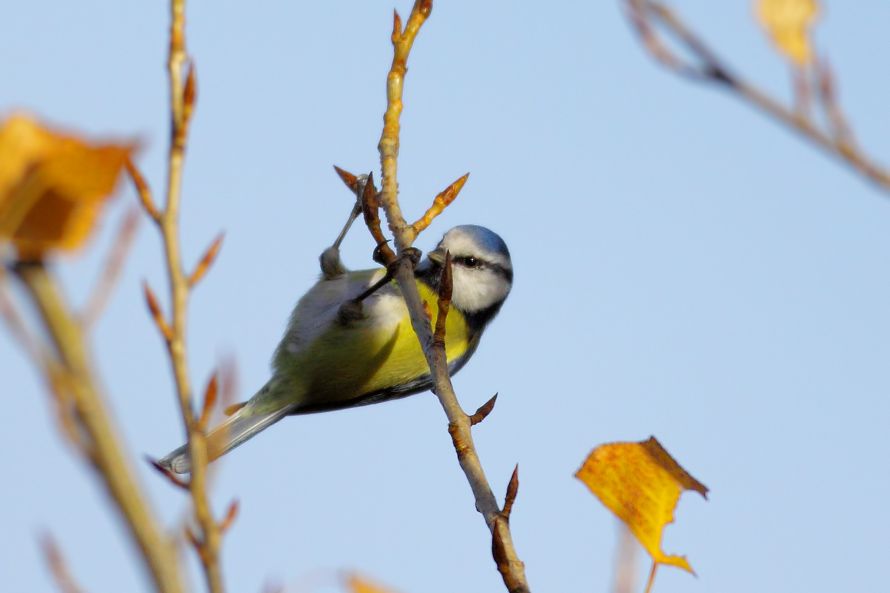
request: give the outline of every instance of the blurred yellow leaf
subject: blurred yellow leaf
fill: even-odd
[[[347,578],[347,585],[351,593],[392,593],[391,591],[372,584],[357,575],[353,574]]]
[[[646,441],[627,443],[614,443],[602,445],[593,450],[575,475],[599,498],[601,502],[625,523],[657,563],[668,564],[693,572],[685,557],[665,554],[660,548],[664,526],[673,521],[673,512],[683,490],[694,490],[707,497],[707,488],[686,472],[670,455],[653,436]]]
[[[812,50],[809,38],[809,30],[818,15],[819,6],[816,0],[757,0],[756,9],[756,14],[761,25],[781,52],[800,67],[812,61]]]
[[[91,144],[76,136],[64,135],[44,127],[26,116],[16,114],[0,124],[0,241],[9,240],[15,245],[21,259],[39,258],[49,250],[73,250],[80,246],[89,235],[104,201],[112,195],[125,162],[134,148],[134,144]]]

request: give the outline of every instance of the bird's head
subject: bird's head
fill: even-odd
[[[487,228],[475,225],[462,225],[453,228],[447,232],[434,250],[428,254],[429,260],[438,269],[444,264],[446,252],[451,253],[453,278],[452,304],[464,313],[471,314],[488,312],[495,314],[511,290],[513,277],[513,271],[509,250],[500,236]]]

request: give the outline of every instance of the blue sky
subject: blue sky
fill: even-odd
[[[890,200],[859,178],[722,92],[685,83],[656,68],[638,47],[615,2],[514,3],[438,2],[412,53],[406,89],[400,173],[403,208],[418,215],[437,191],[468,170],[472,176],[458,200],[418,242],[425,249],[456,223],[485,224],[504,236],[514,257],[516,288],[473,359],[454,384],[469,411],[499,392],[498,408],[475,433],[482,461],[499,496],[518,461],[521,487],[511,523],[533,591],[608,591],[617,539],[616,521],[571,474],[597,443],[655,437],[711,491],[709,501],[684,495],[663,548],[687,555],[699,578],[666,567],[655,584],[657,593],[876,590],[885,582],[890,404],[886,361],[890,355]],[[330,165],[361,171],[376,167],[393,2],[219,2],[189,6],[189,48],[198,65],[199,99],[189,147],[182,218],[186,258],[196,259],[219,230],[227,231],[222,256],[193,299],[189,341],[192,376],[199,385],[223,356],[236,358],[242,397],[261,386],[291,307],[317,276],[316,256],[334,237],[351,202]],[[288,420],[226,458],[213,491],[219,512],[233,496],[241,500],[241,515],[224,543],[225,576],[231,591],[259,591],[267,580],[292,585],[291,591],[328,591],[338,570],[358,570],[403,593],[501,591],[486,532],[453,454],[440,405],[428,394],[397,402]],[[49,120],[101,136],[138,137],[146,144],[140,161],[155,189],[162,186],[166,132],[165,3],[35,1],[8,5],[0,22],[0,111],[25,108]],[[38,377],[8,337],[1,335],[0,364],[7,427],[0,434],[6,477],[0,490],[0,570],[10,591],[53,591],[36,544],[37,532],[53,531],[79,581],[89,591],[148,591],[140,566],[96,482],[63,445]],[[163,290],[158,238],[145,223],[117,293],[96,331],[93,352],[132,457],[166,452],[181,441],[168,364],[140,297],[141,278]],[[826,7],[816,38],[839,75],[841,97],[863,147],[890,158],[889,86],[875,51],[890,16],[890,7],[872,0]],[[753,23],[751,3],[694,0],[677,7],[736,67],[780,97],[789,95],[787,69]],[[126,188],[90,249],[58,266],[73,302],[84,302],[115,222],[135,196]],[[184,511],[184,498],[140,463],[140,477],[164,523],[174,526]],[[343,257],[353,268],[370,267],[370,239],[359,231],[348,238]]]

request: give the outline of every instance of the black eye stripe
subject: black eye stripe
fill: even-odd
[[[473,256],[456,256],[453,261],[459,265],[462,265],[471,268],[478,268],[484,266],[484,262],[481,260]]]
[[[474,256],[456,256],[452,258],[454,264],[459,265],[473,269],[488,269],[512,283],[513,275],[512,269],[506,268],[500,264],[486,261]]]

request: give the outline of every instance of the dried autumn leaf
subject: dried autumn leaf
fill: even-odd
[[[76,137],[55,132],[22,115],[14,115],[0,125],[0,241],[9,240],[15,245],[21,259],[38,258],[50,250],[73,250],[79,247],[89,235],[104,201],[112,195],[126,160],[134,148],[134,144],[93,144]]]
[[[351,593],[391,593],[393,592],[370,583],[360,576],[353,574],[348,577],[346,585]]]
[[[810,42],[809,31],[819,12],[819,6],[816,0],[758,0],[756,6],[756,14],[760,23],[781,53],[799,66],[812,62],[813,53]]]
[[[693,572],[685,557],[665,554],[661,549],[661,540],[664,527],[673,520],[673,512],[683,490],[695,490],[706,498],[708,489],[684,470],[670,455],[654,437],[650,437],[646,442],[614,443],[602,445],[593,450],[575,475],[599,498],[601,502],[625,523],[657,563],[668,564]]]

